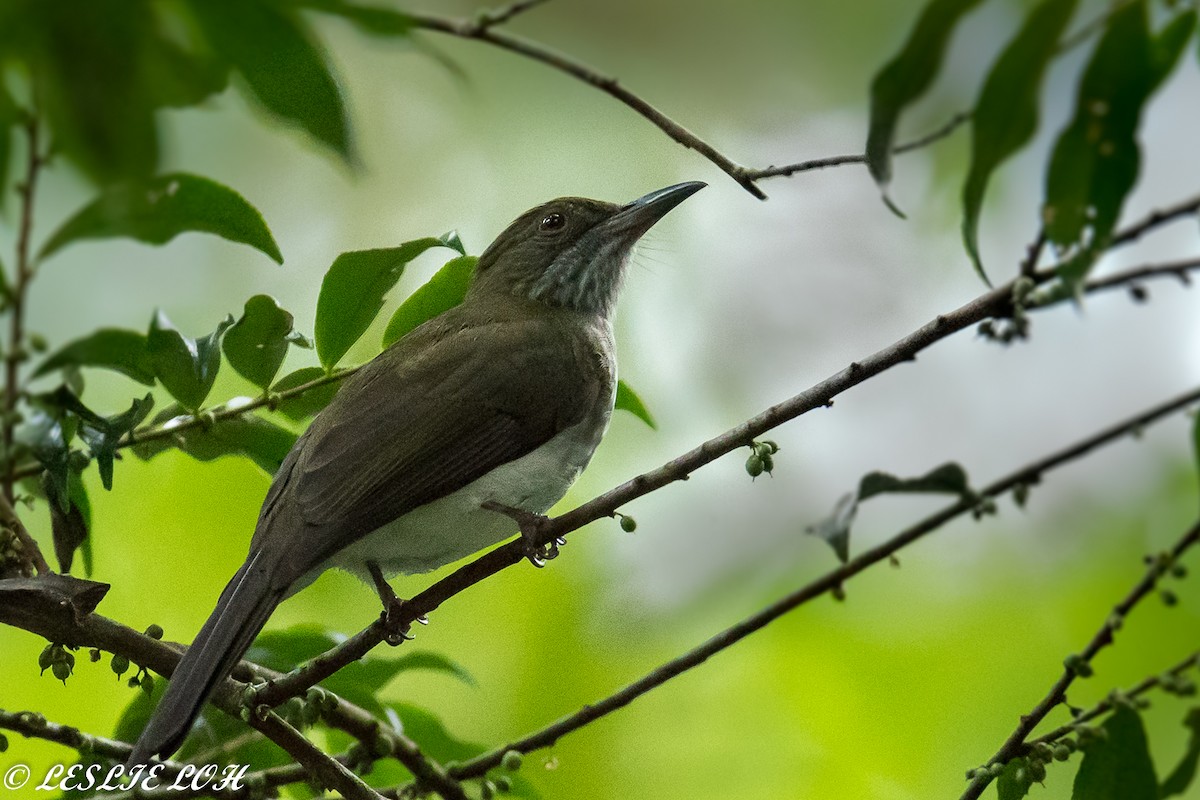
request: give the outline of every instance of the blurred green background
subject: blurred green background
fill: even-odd
[[[28,324],[56,345],[106,324],[140,329],[160,307],[189,335],[205,333],[253,293],[272,293],[310,333],[321,275],[337,254],[457,229],[475,254],[517,213],[554,195],[577,194],[623,201],[678,180],[705,179],[711,186],[657,227],[632,266],[617,322],[622,377],[637,389],[661,424],[656,433],[622,413],[563,509],[667,460],[981,292],[958,242],[957,196],[967,145],[963,134],[898,162],[894,196],[911,218],[905,223],[885,210],[864,168],[848,167],[763,183],[765,204],[607,96],[554,71],[481,44],[423,35],[418,46],[368,40],[327,19],[320,27],[350,105],[363,166],[351,172],[227,91],[202,109],[164,115],[165,170],[184,169],[230,184],[262,211],[287,259],[281,269],[257,252],[193,234],[160,249],[118,241],[79,245],[46,266],[33,288]],[[622,710],[528,759],[523,771],[546,798],[955,798],[965,770],[988,758],[1143,572],[1142,555],[1165,548],[1195,519],[1198,485],[1181,416],[1048,477],[1023,512],[1005,500],[998,517],[958,522],[849,584],[844,604],[822,598]],[[980,483],[1200,381],[1196,295],[1166,284],[1142,307],[1114,294],[1036,316],[1032,341],[1006,350],[963,334],[780,430],[776,475],[750,483],[736,455],[624,509],[640,523],[633,535],[608,522],[580,531],[549,568],[514,567],[444,605],[410,645],[452,656],[476,677],[474,688],[442,676],[404,674],[383,695],[430,708],[462,739],[493,745],[521,735],[612,691],[833,566],[832,553],[802,532],[872,468],[912,475],[954,458]],[[920,5],[904,1],[614,2],[554,2],[520,17],[511,28],[609,72],[737,161],[758,166],[862,150],[869,78],[901,43]],[[90,472],[97,579],[113,584],[100,612],[139,629],[158,622],[172,640],[189,641],[243,557],[269,477],[245,460],[201,464],[171,452],[148,464],[126,457],[108,494]],[[0,629],[0,708],[39,710],[52,720],[107,734],[133,694],[102,664],[83,663],[66,686],[37,672],[38,637]],[[1178,583],[1178,608],[1147,600],[1069,699],[1085,706],[1182,658],[1200,642],[1200,591],[1193,580]],[[1079,59],[1066,57],[1050,76],[1039,143],[1006,167],[986,206],[982,245],[996,275],[1010,275],[1034,230],[1045,147],[1068,114]],[[1148,112],[1144,178],[1127,211],[1130,218],[1195,192],[1199,78],[1194,50]],[[1019,4],[990,3],[967,20],[936,89],[905,125],[918,135],[969,104],[980,76],[1019,18]],[[330,574],[279,608],[268,629],[308,622],[351,634],[379,613],[373,591],[342,574]],[[873,544],[940,505],[936,498],[882,499],[863,508],[852,548]],[[1183,753],[1186,702],[1159,696],[1145,716],[1161,776]],[[43,237],[92,192],[66,168],[47,174],[36,222]],[[1166,229],[1113,266],[1195,254],[1195,225]],[[0,764],[29,763],[36,774],[72,755],[58,746],[12,737]],[[91,405],[110,414],[127,405],[131,387],[116,377],[90,375]],[[1031,797],[1069,798],[1074,764],[1055,768]],[[391,303],[424,281],[442,262],[429,253],[406,273]],[[212,399],[255,392],[225,369]],[[347,360],[365,360],[378,346],[381,322]],[[399,580],[400,595],[415,593],[437,575]],[[470,15],[473,4],[444,2],[436,13]],[[315,363],[314,355],[294,350],[284,370]],[[11,207],[0,240],[8,254],[15,228]],[[459,75],[428,56],[427,46],[455,62]],[[1104,7],[1085,3],[1080,20]]]

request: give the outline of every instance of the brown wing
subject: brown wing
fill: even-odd
[[[452,314],[433,327],[413,332],[350,378],[286,458],[267,497],[252,547],[279,546],[293,549],[293,568],[285,570],[297,577],[343,547],[414,508],[455,491],[501,465],[531,452],[563,429],[577,423],[596,400],[601,385],[590,357],[580,358],[579,341],[552,319],[530,318],[463,328]]]

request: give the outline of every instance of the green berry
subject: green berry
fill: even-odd
[[[4,734],[0,733],[0,753],[6,752],[8,748],[8,739]]]
[[[1034,782],[1040,783],[1046,779],[1046,771],[1044,762],[1037,760],[1033,760],[1028,763],[1028,767],[1030,779]]]
[[[1186,566],[1180,563],[1174,563],[1171,568],[1171,573],[1173,577],[1181,579],[1186,577],[1188,573]]]
[[[631,517],[627,515],[621,515],[619,525],[624,532],[631,533],[635,531],[637,527],[636,521]]]
[[[1069,760],[1071,753],[1071,749],[1061,742],[1053,748],[1053,759],[1061,762]]]
[[[773,473],[774,466],[773,457],[769,454],[763,454],[761,458],[763,469],[769,475]]]
[[[93,648],[89,650],[89,660],[93,663],[100,661],[101,657],[101,651],[97,648]]]
[[[148,695],[152,694],[154,686],[154,677],[147,672],[143,672],[140,681],[140,689]]]
[[[72,667],[66,661],[56,661],[51,665],[52,672],[55,678],[65,682],[72,672]]]
[[[40,674],[44,674],[45,670],[50,669],[56,661],[55,655],[56,645],[52,644],[48,644],[40,653],[38,659],[38,663]]]
[[[164,631],[162,627],[156,624],[152,624],[146,629],[145,634],[151,638],[160,641],[164,634]]]
[[[1178,596],[1173,591],[1166,589],[1161,589],[1159,593],[1162,601],[1167,607],[1175,607],[1178,603]]]
[[[494,781],[497,791],[502,794],[508,794],[512,788],[512,782],[508,776],[499,776]]]
[[[523,754],[515,750],[509,750],[502,756],[501,764],[503,768],[509,771],[516,771],[521,768],[523,761]]]
[[[115,652],[112,663],[113,671],[119,679],[120,676],[125,674],[130,666],[130,660],[118,652]]]
[[[764,463],[762,458],[757,452],[753,452],[748,458],[745,464],[746,472],[753,478],[757,478],[764,470]]]

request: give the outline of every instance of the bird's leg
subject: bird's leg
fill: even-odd
[[[414,639],[409,634],[410,624],[403,621],[402,611],[406,601],[397,596],[395,592],[386,580],[378,563],[369,559],[366,564],[373,580],[379,597],[383,605],[381,616],[386,632],[386,640],[389,645],[396,646],[404,641]]]
[[[565,539],[559,537],[546,544],[539,544],[544,537],[543,533],[550,520],[547,516],[512,507],[493,501],[487,501],[482,504],[482,508],[500,513],[512,519],[518,524],[524,546],[525,556],[535,567],[542,568],[547,561],[557,557],[559,547],[565,544]]]

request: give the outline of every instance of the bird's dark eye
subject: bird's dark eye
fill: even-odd
[[[564,215],[560,213],[548,213],[542,220],[540,224],[540,230],[550,232],[557,231],[563,228],[566,223],[566,219]]]

